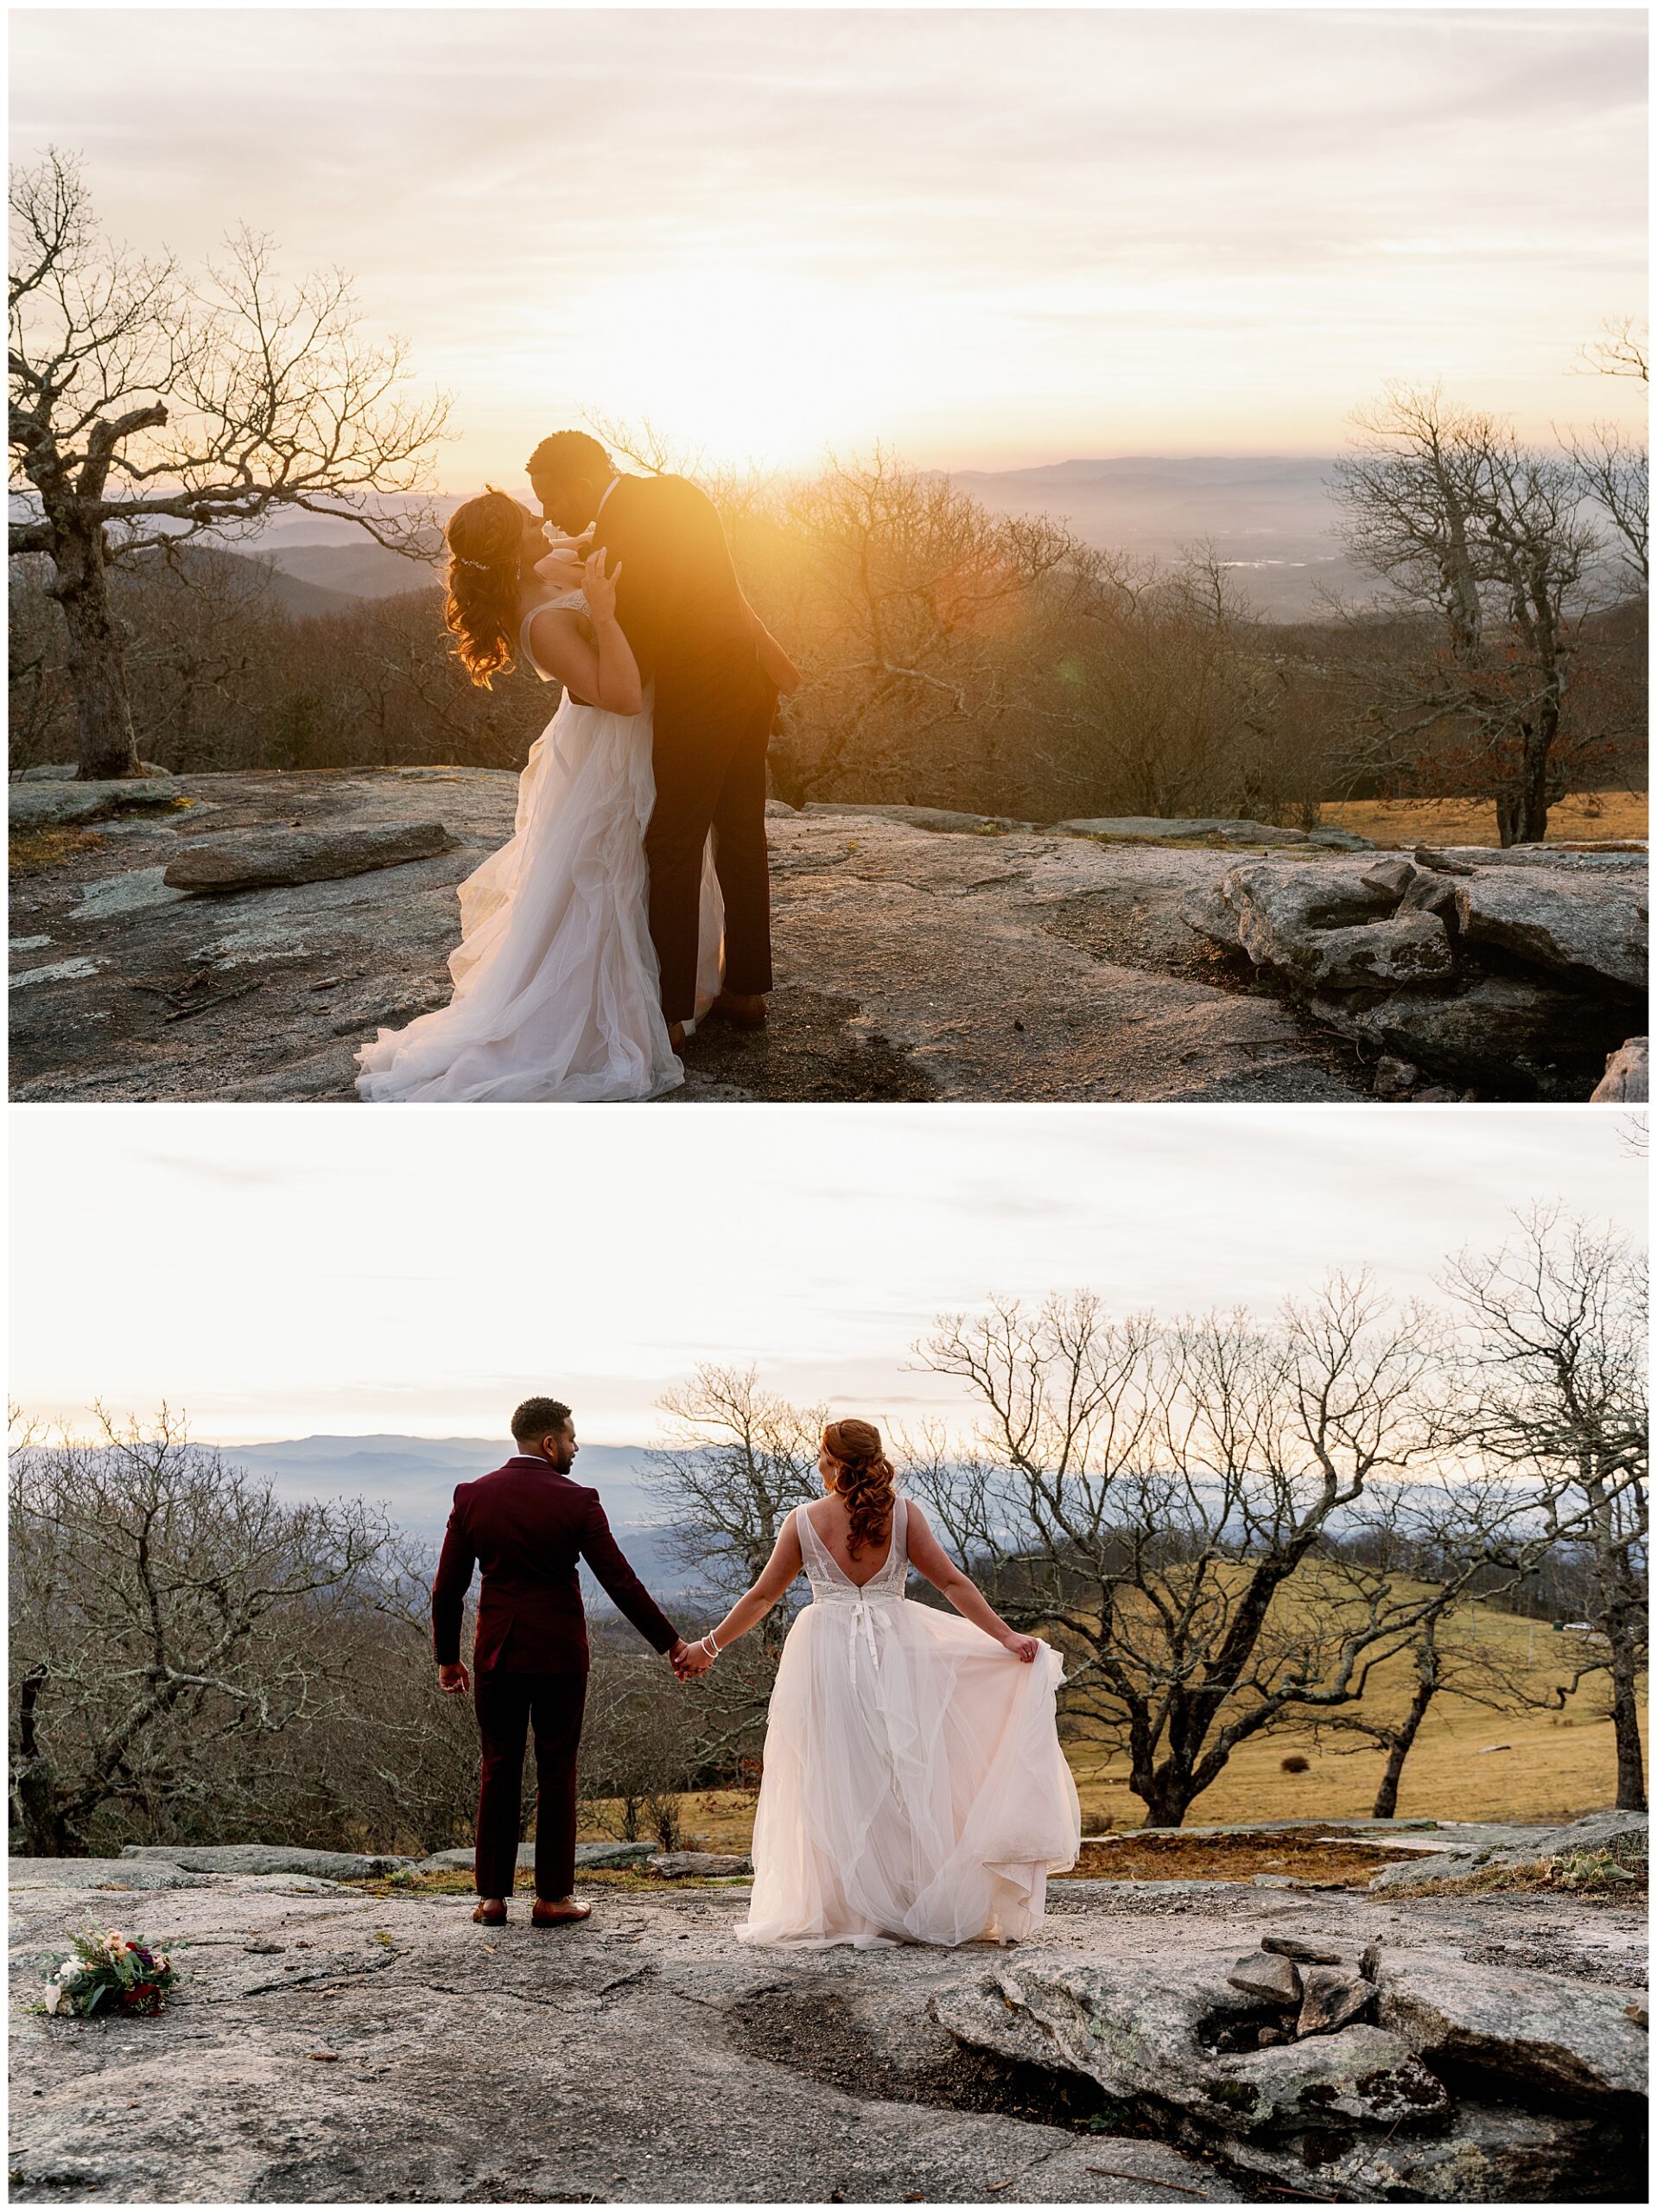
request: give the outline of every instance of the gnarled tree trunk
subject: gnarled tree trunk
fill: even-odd
[[[143,773],[137,753],[119,626],[111,602],[105,552],[101,527],[60,524],[53,552],[54,575],[51,592],[62,607],[68,639],[68,664],[77,709],[79,774],[83,780],[133,778]]]

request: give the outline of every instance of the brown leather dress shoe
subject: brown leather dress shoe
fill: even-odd
[[[507,1908],[505,1901],[498,1899],[481,1899],[471,1916],[474,1923],[490,1926],[504,1925],[507,1919]]]
[[[766,1001],[762,995],[740,995],[721,992],[709,1008],[709,1015],[724,1020],[738,1028],[754,1030],[765,1027],[767,1019]]]
[[[572,1900],[547,1901],[536,1898],[532,1907],[531,1925],[536,1928],[549,1928],[575,1924],[591,1916],[592,1906],[576,1904]]]

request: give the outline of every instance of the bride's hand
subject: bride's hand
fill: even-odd
[[[1010,1632],[1004,1640],[1004,1648],[1023,1663],[1033,1663],[1041,1648],[1040,1641],[1033,1637]]]
[[[615,615],[617,594],[616,588],[622,565],[619,560],[610,575],[605,574],[606,550],[600,547],[586,560],[582,575],[582,586],[591,616],[595,622],[612,620]]]

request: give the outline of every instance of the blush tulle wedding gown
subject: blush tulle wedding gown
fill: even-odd
[[[514,835],[460,887],[461,942],[448,962],[455,987],[449,1002],[399,1030],[384,1030],[359,1054],[359,1093],[368,1101],[523,1101],[615,1102],[657,1096],[684,1081],[660,1009],[658,966],[647,924],[647,876],[642,840],[654,805],[650,692],[640,715],[621,716],[565,696],[531,751],[519,782]],[[698,1014],[711,1003],[720,986],[723,907],[710,851],[704,858],[699,938]],[[521,655],[547,681],[526,637],[538,607],[524,620]],[[562,608],[585,606],[577,593],[549,603]]]
[[[1049,1646],[1025,1665],[962,1618],[907,1601],[906,1503],[894,1501],[890,1553],[883,1567],[860,1587],[839,1567],[801,1507],[794,1517],[813,1599],[789,1630],[771,1697],[753,1846],[755,1886],[741,1941],[765,1945],[875,1948],[908,1941],[953,1946],[983,1937],[1006,1942],[1026,1936],[1042,1920],[1047,1875],[1075,1865],[1081,1837],[1078,1794],[1057,1741],[1055,1699],[1063,1661]]]

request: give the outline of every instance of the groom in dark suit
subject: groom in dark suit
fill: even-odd
[[[687,1654],[682,1640],[646,1592],[614,1541],[597,1493],[568,1479],[578,1448],[570,1408],[552,1398],[534,1396],[518,1408],[511,1422],[518,1452],[495,1472],[457,1487],[432,1593],[435,1651],[441,1688],[451,1694],[472,1690],[483,1753],[475,1842],[476,1921],[504,1923],[513,1886],[521,1826],[521,1789],[526,1735],[533,1726],[537,1777],[533,1925],[548,1928],[584,1919],[591,1910],[574,1899],[576,1763],[590,1657],[576,1562],[583,1558],[621,1612],[682,1673]],[[459,1656],[463,1611],[475,1564],[482,1569],[472,1676]]]
[[[765,828],[765,757],[781,682],[798,677],[744,599],[718,512],[704,493],[681,476],[622,476],[595,438],[568,430],[543,439],[527,463],[532,488],[546,518],[573,537],[592,529],[618,573],[617,616],[646,683],[654,681],[653,753],[655,807],[644,840],[649,872],[649,926],[660,965],[662,1006],[676,1051],[695,1014],[700,891],[704,846],[710,827],[725,910],[725,985],[714,1010],[742,1027],[760,1027],[772,982],[767,850]]]

